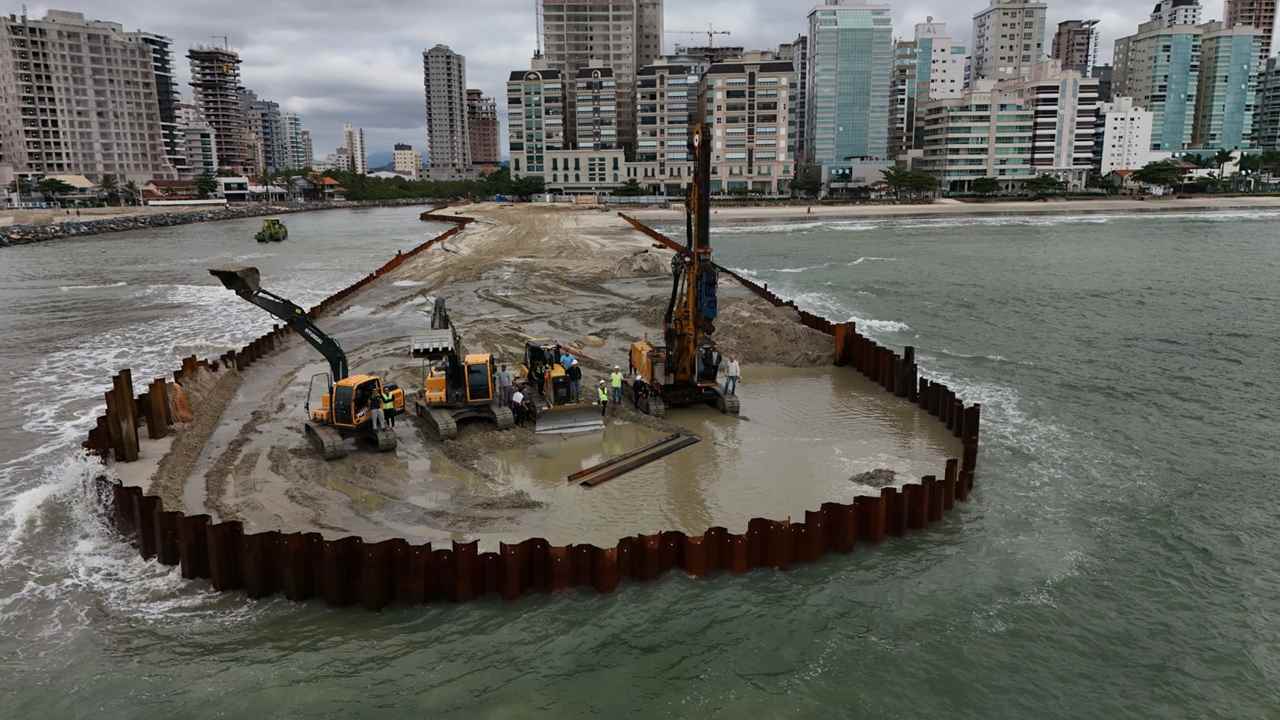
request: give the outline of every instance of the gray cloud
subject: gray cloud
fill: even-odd
[[[71,0],[29,6],[30,15],[42,16],[49,7],[83,12],[90,18],[120,22],[130,30],[141,29],[174,37],[179,77],[187,79],[186,49],[194,44],[222,43],[214,35],[226,35],[243,56],[242,77],[246,86],[304,116],[304,125],[312,130],[318,156],[330,152],[339,142],[342,123],[351,122],[364,128],[369,151],[389,150],[394,142],[425,145],[421,52],[441,42],[466,56],[468,84],[498,98],[499,111],[505,114],[505,79],[510,70],[526,67],[535,45],[534,0],[471,0],[459,3],[436,0],[370,0],[357,4],[327,0],[223,0],[217,3],[177,0],[160,3],[112,3]],[[778,0],[668,0],[664,18],[667,30],[702,30],[710,23],[732,35],[716,37],[716,43],[768,49],[805,31],[810,4]],[[1050,29],[1061,19],[1089,17],[1101,19],[1101,60],[1109,60],[1114,39],[1134,31],[1155,0],[1050,2]],[[968,41],[972,14],[987,5],[987,0],[953,0],[944,4],[908,0],[893,4],[896,36],[909,37],[912,25],[931,15],[948,23],[955,37]],[[706,36],[667,34],[666,49],[679,42],[702,44]],[[1205,19],[1223,16],[1220,1],[1206,4]]]

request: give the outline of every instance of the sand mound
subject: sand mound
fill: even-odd
[[[724,355],[735,357],[744,364],[802,367],[829,365],[833,357],[833,342],[830,336],[799,324],[797,310],[789,307],[775,307],[754,298],[722,303],[716,323],[717,330],[715,336],[719,348]]]
[[[615,267],[614,272],[615,277],[623,278],[662,275],[668,275],[671,271],[671,253],[664,253],[648,250],[642,250],[620,260]]]

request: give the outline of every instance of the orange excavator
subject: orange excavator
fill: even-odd
[[[725,394],[716,381],[722,357],[713,338],[717,308],[718,271],[711,258],[710,231],[710,165],[712,146],[710,127],[699,122],[691,136],[690,149],[694,162],[694,174],[686,200],[686,246],[672,258],[673,285],[663,322],[663,345],[656,345],[645,339],[632,343],[629,355],[630,370],[624,383],[625,391],[643,412],[657,416],[665,414],[665,408],[705,403],[713,405],[726,414],[739,414],[739,404],[736,395]]]

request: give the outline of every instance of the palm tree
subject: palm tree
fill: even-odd
[[[101,190],[105,193],[108,204],[113,200],[118,199],[118,182],[115,176],[110,174],[104,174],[99,183]]]
[[[137,205],[140,204],[140,190],[135,181],[129,180],[125,186],[125,190],[129,195],[133,204]]]
[[[1220,180],[1224,178],[1225,169],[1225,165],[1234,159],[1234,154],[1231,150],[1225,149],[1221,149],[1214,154],[1212,161],[1218,168],[1218,176]]]
[[[74,187],[63,181],[55,178],[45,178],[38,182],[37,186],[40,192],[47,198],[52,198],[55,202],[59,201],[61,196],[74,191]]]

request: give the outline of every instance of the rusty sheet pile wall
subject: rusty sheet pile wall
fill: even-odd
[[[919,404],[963,441],[963,458],[947,460],[942,477],[928,476],[900,488],[881,488],[879,495],[854,497],[851,503],[829,502],[805,513],[803,522],[753,517],[742,534],[714,526],[698,536],[672,531],[623,538],[610,548],[582,543],[553,547],[542,537],[501,545],[498,552],[478,552],[478,541],[439,547],[396,539],[367,544],[360,536],[326,540],[318,533],[270,531],[246,534],[240,520],[215,523],[209,515],[165,510],[160,499],[99,475],[88,488],[107,520],[144,558],[179,567],[183,578],[207,578],[217,591],[242,590],[253,599],[279,593],[297,601],[319,598],[334,606],[361,605],[370,609],[437,601],[461,602],[494,594],[510,601],[524,594],[582,587],[610,593],[625,579],[647,582],[675,568],[697,578],[723,571],[739,575],[755,568],[783,569],[814,561],[829,552],[849,553],[859,544],[871,544],[926,528],[971,495],[976,467],[980,405],[964,405],[946,386],[920,378],[910,346],[901,356],[857,333],[853,323],[836,323],[800,310],[802,323],[833,335],[835,365],[851,365],[894,395]],[[138,459],[138,427],[145,425],[150,438],[164,437],[176,421],[168,382],[158,377],[141,396],[134,397],[130,370],[118,373],[107,396],[107,409],[83,446],[106,461],[129,462]],[[187,358],[173,377],[178,388],[202,369],[215,373],[232,368],[242,372],[256,360],[280,349],[288,328],[278,328],[215,361]],[[453,228],[388,263],[310,309],[315,316],[432,245],[456,234],[473,219],[426,212],[422,220],[456,223]],[[730,271],[745,287],[776,305],[794,305]],[[634,227],[671,247],[674,241],[627,217]]]

